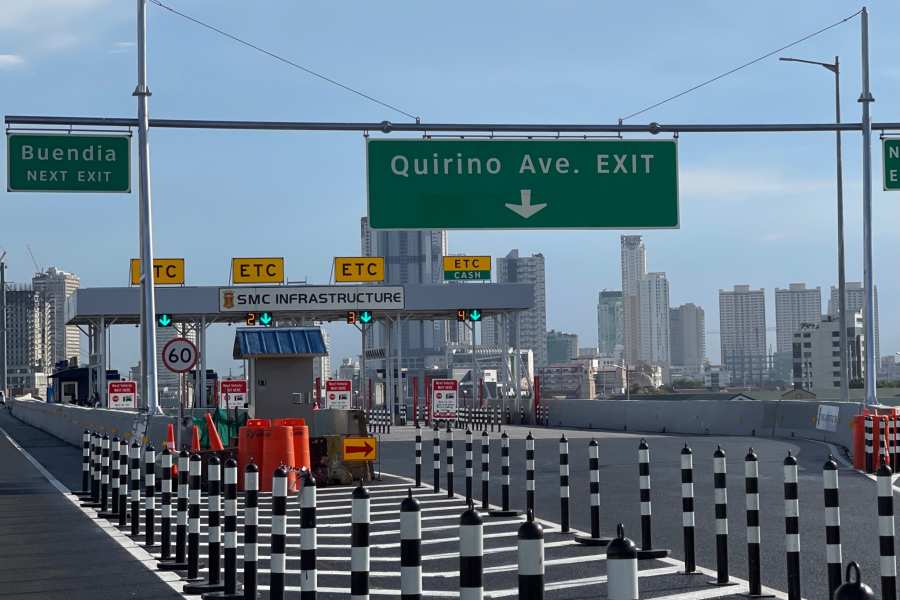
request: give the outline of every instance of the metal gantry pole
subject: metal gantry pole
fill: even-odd
[[[872,222],[871,142],[872,124],[870,112],[870,104],[875,101],[870,91],[869,81],[868,16],[867,7],[861,9],[861,57],[862,91],[859,101],[862,105],[862,168],[864,261],[864,318],[865,352],[865,401],[868,406],[877,405],[875,341],[874,282],[873,277]]]
[[[8,380],[7,369],[7,341],[6,290],[5,273],[6,265],[3,260],[3,256],[0,256],[0,392],[7,393]]]
[[[138,119],[139,188],[140,220],[142,227],[140,243],[142,266],[141,289],[143,311],[141,327],[143,353],[146,361],[146,400],[149,416],[159,414],[157,383],[157,368],[155,314],[155,292],[153,284],[153,252],[148,129],[149,129],[148,102],[150,91],[147,84],[146,35],[147,0],[137,0],[137,13],[138,83],[133,94],[138,100]]]
[[[850,364],[848,350],[846,306],[846,289],[844,239],[843,179],[842,170],[842,144],[841,133],[839,129],[836,133],[836,165],[838,249],[839,325],[840,329],[841,375],[840,379],[841,387],[841,401],[849,401],[849,372]],[[834,68],[835,82],[835,113],[836,123],[841,123],[839,57],[835,56]]]

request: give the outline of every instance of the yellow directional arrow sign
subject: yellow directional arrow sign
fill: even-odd
[[[377,443],[375,438],[370,436],[361,436],[357,437],[344,437],[342,452],[344,461],[374,461],[377,457]]]

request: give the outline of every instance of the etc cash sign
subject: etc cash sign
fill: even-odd
[[[219,289],[220,312],[268,311],[273,312],[365,310],[401,310],[406,307],[403,286],[272,286],[270,287],[236,287]]]

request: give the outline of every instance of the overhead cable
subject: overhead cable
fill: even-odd
[[[185,19],[259,52],[329,83],[377,104],[402,114],[419,122],[421,118],[396,106],[381,100],[302,65],[236,36],[208,23],[184,13],[164,3],[160,0],[148,0],[153,4]]]
[[[765,54],[691,87],[681,92],[620,118],[620,123],[630,119],[690,93],[754,64],[810,39],[828,31],[854,18],[863,11],[859,10],[851,15],[779,48]]]

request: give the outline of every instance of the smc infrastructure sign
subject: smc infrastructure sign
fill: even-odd
[[[277,312],[337,310],[401,310],[405,308],[404,290],[402,286],[273,286],[269,287],[247,287],[219,288],[220,312],[237,312],[256,311]]]

